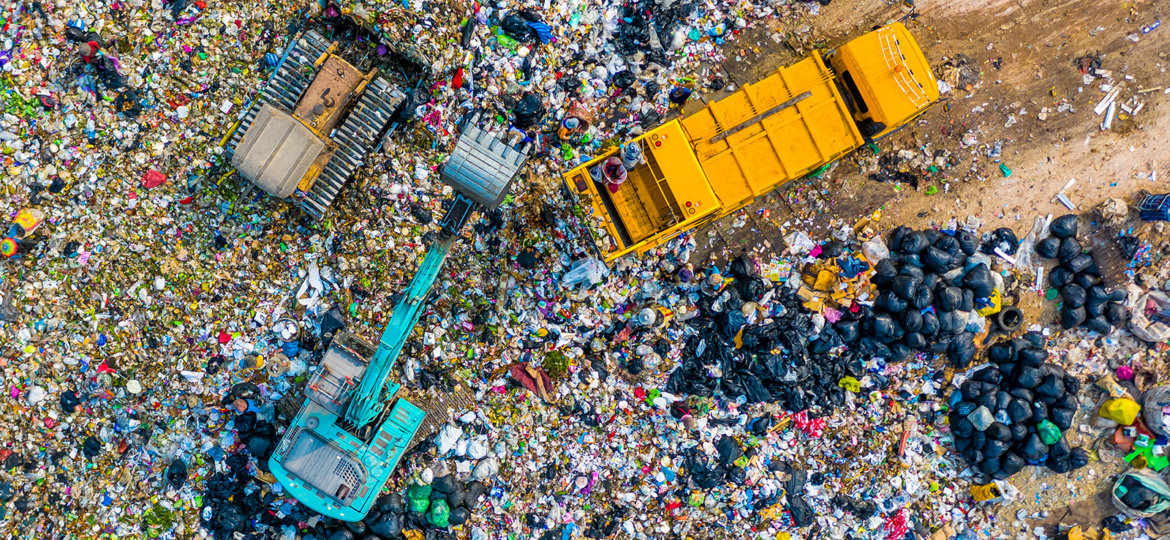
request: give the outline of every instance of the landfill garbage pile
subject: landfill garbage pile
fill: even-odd
[[[830,410],[844,403],[844,391],[837,382],[850,375],[860,377],[862,373],[862,348],[856,348],[845,354],[837,354],[843,345],[859,343],[858,320],[844,320],[832,325],[821,322],[820,331],[815,329],[812,315],[800,305],[800,300],[790,289],[772,284],[755,274],[752,262],[743,256],[733,262],[729,270],[735,281],[716,295],[708,295],[698,302],[699,315],[686,322],[697,334],[687,340],[686,350],[693,351],[671,375],[665,388],[668,392],[709,397],[718,393],[733,399],[742,396],[750,403],[778,402],[792,412],[814,407]]]
[[[1076,395],[1080,388],[1080,380],[1066,374],[1062,368],[1046,360],[1045,338],[1039,332],[1028,332],[1021,338],[1000,341],[988,348],[989,365],[975,369],[951,396],[951,411],[948,416],[955,447],[971,465],[988,477],[999,480],[1009,478],[1027,465],[1045,465],[1057,473],[1064,473],[1088,465],[1088,454],[1083,448],[1070,448],[1062,433],[1072,427],[1078,405]]]
[[[986,323],[984,316],[999,309],[1002,281],[989,269],[990,259],[977,251],[977,238],[965,229],[949,234],[935,230],[917,231],[899,226],[890,232],[888,243],[890,257],[877,262],[871,280],[880,292],[874,304],[874,316],[862,325],[862,333],[888,346],[890,359],[897,361],[923,350],[946,354],[951,363],[961,368],[969,365],[975,354],[974,336],[983,330]]]
[[[1091,254],[1086,252],[1077,239],[1077,215],[1067,214],[1052,221],[1049,227],[1050,237],[1037,241],[1035,249],[1038,254],[1047,259],[1056,259],[1060,264],[1049,273],[1048,282],[1052,288],[1058,290],[1062,301],[1060,312],[1060,324],[1065,329],[1083,327],[1104,335],[1110,334],[1114,328],[1124,326],[1129,317],[1125,304],[1128,294],[1123,290],[1109,290],[1104,284],[1098,267]]]

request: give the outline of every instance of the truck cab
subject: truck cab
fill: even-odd
[[[839,91],[844,98],[862,135],[871,140],[879,139],[915,119],[940,98],[937,81],[920,47],[903,24],[899,21],[854,39],[827,54],[826,58],[835,75]]]

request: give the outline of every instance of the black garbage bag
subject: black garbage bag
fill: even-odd
[[[1046,460],[1045,464],[1049,469],[1058,474],[1063,474],[1072,470],[1070,459],[1068,457],[1060,458],[1055,457],[1050,454],[1049,458]]]
[[[996,364],[1001,364],[1013,362],[1014,352],[1014,348],[1011,341],[1000,341],[988,347],[988,360]]]
[[[1030,462],[1036,462],[1044,459],[1047,455],[1049,450],[1047,445],[1042,442],[1038,434],[1033,433],[1026,439],[1020,449],[1023,457]]]
[[[1106,303],[1110,297],[1110,292],[1105,287],[1098,285],[1086,289],[1086,305],[1100,305]],[[1088,275],[1086,274],[1078,274],[1076,277],[1078,278],[1083,275]]]
[[[1005,226],[992,231],[990,243],[983,248],[986,253],[993,253],[995,248],[998,248],[1005,253],[1009,255],[1013,255],[1018,251],[1019,245],[1019,240],[1013,231]]]
[[[168,467],[165,474],[168,483],[176,489],[181,489],[188,477],[188,469],[184,461],[180,459],[175,459]]]
[[[719,462],[722,467],[726,468],[731,466],[733,462],[743,455],[743,450],[733,437],[724,434],[715,445],[719,455]]]
[[[973,234],[965,230],[960,230],[955,235],[955,237],[963,254],[969,256],[974,254],[978,248],[978,240]]]
[[[898,250],[904,254],[917,254],[926,249],[929,244],[925,235],[921,232],[912,230],[906,232],[902,238]]]
[[[635,75],[629,70],[623,70],[613,75],[610,81],[615,87],[622,89],[630,88],[637,80]]]
[[[1083,272],[1075,275],[1073,282],[1083,288],[1087,291],[1092,288],[1097,287],[1104,281],[1098,276],[1085,272]]]
[[[920,286],[914,293],[914,297],[911,300],[911,304],[915,309],[920,310],[928,308],[933,301],[933,295],[930,289],[924,286]]]
[[[978,464],[978,469],[985,475],[991,476],[999,472],[1001,465],[1000,460],[997,458],[989,456],[984,452],[984,460]]]
[[[996,441],[1006,441],[1010,440],[1011,432],[1008,426],[1000,422],[993,422],[984,432],[988,439]],[[986,447],[984,449],[986,453]]]
[[[1037,254],[1046,259],[1053,259],[1057,257],[1061,242],[1060,238],[1050,237],[1036,243],[1035,248],[1034,248]]]
[[[398,493],[394,493],[380,496],[375,502],[375,507],[379,513],[389,513],[400,514],[405,511],[405,502],[403,496]]]
[[[835,330],[843,342],[849,344],[857,342],[860,338],[858,321],[846,321],[842,320],[835,324]]]
[[[970,364],[974,357],[976,350],[972,335],[964,332],[951,341],[947,351],[948,358],[956,367],[965,368]]]
[[[512,111],[515,117],[514,123],[516,127],[523,129],[527,129],[536,125],[545,117],[546,110],[540,97],[534,93],[527,93],[519,101]]]
[[[913,299],[915,291],[922,286],[922,280],[915,277],[904,275],[899,275],[893,279],[892,286],[892,290],[902,298],[909,300]]]
[[[907,309],[910,305],[908,300],[901,297],[892,291],[881,292],[875,302],[875,307],[891,314],[899,314]]]
[[[1049,285],[1058,289],[1063,287],[1069,283],[1074,279],[1075,275],[1071,270],[1063,267],[1055,267],[1049,275]]]
[[[1018,424],[1023,422],[1030,418],[1031,414],[1031,408],[1029,404],[1019,399],[1012,399],[1007,406],[1006,411],[1013,424]]]
[[[999,458],[1009,450],[1011,446],[1010,440],[1007,441],[991,439],[985,444],[983,449],[984,455],[990,458]],[[1004,427],[1010,439],[1010,431],[1005,425]]]
[[[922,314],[922,320],[923,320],[921,328],[919,332],[925,336],[931,337],[938,333],[939,327],[939,322],[937,316],[933,313],[927,312]]]
[[[927,241],[928,245],[933,245],[944,235],[938,231],[934,229],[923,229],[923,234]]]
[[[957,421],[952,422],[952,430],[956,438],[969,438],[974,434],[975,430],[973,424],[964,416],[960,416]]]
[[[1128,310],[1125,309],[1124,305],[1118,302],[1108,302],[1104,310],[1104,318],[1110,323],[1114,325],[1120,326],[1125,322],[1128,317]]]
[[[67,414],[72,414],[81,401],[79,394],[74,390],[68,390],[61,393],[60,403],[62,410]]]
[[[466,508],[460,507],[451,509],[448,518],[448,523],[452,526],[457,526],[465,524],[470,516],[470,511]]]
[[[1043,420],[1049,419],[1050,414],[1048,406],[1043,400],[1031,402],[1032,416],[1032,423],[1037,424]]]
[[[1060,239],[1077,236],[1077,216],[1073,214],[1067,214],[1053,220],[1050,225],[1049,230],[1052,235]]]
[[[1063,386],[1063,378],[1059,378],[1051,373],[1043,377],[1041,382],[1035,389],[1035,393],[1039,396],[1043,396],[1057,398],[1065,394],[1065,390]]]
[[[912,230],[905,226],[898,226],[891,231],[888,237],[886,244],[891,252],[896,252],[901,251],[901,244],[907,233],[908,233]]]
[[[944,273],[953,267],[954,260],[949,252],[935,246],[929,246],[920,257],[923,263],[924,267],[936,273]]]
[[[1089,461],[1089,457],[1087,451],[1080,447],[1076,447],[1071,450],[1069,459],[1072,466],[1072,471],[1083,467],[1087,465]]]
[[[1113,329],[1112,325],[1102,316],[1095,317],[1089,318],[1083,323],[1084,327],[1092,331],[1105,335],[1110,334]]]
[[[979,297],[987,297],[991,295],[994,290],[994,282],[990,272],[985,263],[980,263],[972,268],[963,275],[962,280],[963,286],[968,289],[972,290],[975,295]]]
[[[736,309],[720,315],[721,323],[720,327],[723,334],[729,340],[735,337],[743,326],[747,324],[747,321],[741,310]]]
[[[795,526],[798,528],[806,527],[812,524],[815,517],[815,514],[803,497],[789,495],[789,510]]]
[[[976,409],[978,405],[971,401],[961,401],[956,403],[954,408],[955,412],[961,416],[966,416],[972,413]]]
[[[745,301],[757,301],[767,292],[768,288],[767,284],[760,278],[745,278],[735,280],[735,287],[741,298]]]
[[[878,262],[874,267],[874,273],[869,280],[876,286],[883,287],[889,284],[898,274],[898,270],[895,264],[889,257]]]
[[[904,266],[899,269],[899,275],[903,275],[912,277],[916,278],[920,280],[925,280],[926,274],[921,268],[914,266]]]
[[[1026,464],[1023,458],[1014,452],[1008,452],[1000,457],[1000,471],[994,477],[998,479],[1005,479],[1019,472]]]
[[[760,379],[753,374],[749,373],[743,373],[740,377],[746,393],[746,397],[749,403],[766,403],[772,401],[772,396]]]
[[[878,313],[872,318],[873,330],[873,337],[883,343],[889,343],[896,339],[897,324],[889,313]]]
[[[962,249],[959,241],[955,236],[943,234],[939,237],[932,245],[948,253],[953,258],[961,259]]]
[[[480,497],[484,495],[487,491],[487,487],[482,482],[475,480],[467,484],[465,488],[466,493],[465,500],[469,505],[477,503]]]
[[[913,350],[921,350],[925,348],[927,344],[925,337],[919,332],[908,332],[904,336],[902,342],[904,345]]]
[[[1065,306],[1061,311],[1061,324],[1064,329],[1072,329],[1082,324],[1086,318],[1086,313],[1084,308],[1072,308]]]
[[[431,484],[432,490],[445,494],[450,493],[458,488],[458,479],[453,475],[450,474],[434,478]]]
[[[949,312],[957,310],[961,306],[963,299],[963,291],[958,287],[948,286],[942,288],[938,295],[937,306],[940,310]]]
[[[217,530],[225,532],[239,532],[244,530],[247,520],[242,511],[236,504],[224,503],[215,508],[213,516],[213,520],[214,526]]]
[[[838,240],[831,240],[821,245],[822,249],[820,255],[817,257],[824,259],[830,259],[840,257],[844,252],[844,243]]]
[[[532,43],[538,40],[539,36],[524,17],[517,13],[513,12],[506,16],[500,24],[500,28],[510,37],[518,41],[526,43]]]
[[[938,314],[939,325],[939,329],[938,333],[945,336],[948,335],[954,335],[963,329],[958,326],[961,324],[958,320],[954,312],[942,312]],[[939,352],[945,352],[943,351],[936,351]]]
[[[748,255],[744,254],[734,259],[729,266],[729,272],[733,278],[740,280],[749,278],[755,276],[755,264]]]
[[[917,332],[922,328],[923,321],[921,312],[915,309],[908,309],[899,314],[899,321],[904,331],[908,333]]]
[[[1087,254],[1081,254],[1065,262],[1063,266],[1071,271],[1075,274],[1080,272],[1089,271],[1091,266],[1095,266],[1094,262],[1091,256]]]
[[[1020,423],[1014,423],[1010,426],[1011,432],[1011,441],[1014,443],[1018,443],[1024,440],[1030,433],[1030,432],[1026,424]]]
[[[922,264],[919,256],[916,252],[912,254],[905,254],[898,256],[898,260],[903,266],[903,268],[921,268]]]
[[[368,526],[362,521],[357,521],[353,522],[343,522],[344,527],[352,534],[350,537],[356,539],[365,537],[369,533]]]
[[[1057,256],[1061,262],[1066,262],[1079,255],[1083,252],[1083,248],[1076,238],[1069,237],[1061,240],[1058,250]]]
[[[1047,349],[1028,348],[1020,351],[1017,356],[1017,360],[1020,365],[1036,368],[1038,368],[1042,366],[1048,355]]]
[[[93,436],[88,436],[83,443],[82,452],[87,458],[91,460],[98,456],[100,453],[102,446],[101,442]]]
[[[1015,384],[1020,388],[1033,389],[1040,384],[1042,378],[1042,374],[1040,370],[1029,366],[1021,365],[1017,367],[1015,378]]]

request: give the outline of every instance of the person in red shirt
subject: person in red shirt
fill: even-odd
[[[80,45],[79,51],[82,61],[88,64],[96,64],[100,59],[100,44],[96,41],[88,41]]]

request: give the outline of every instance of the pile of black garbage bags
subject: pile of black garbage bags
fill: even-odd
[[[978,249],[978,239],[968,231],[960,230],[950,234],[931,229],[920,231],[899,227],[891,231],[887,243],[891,256],[876,263],[871,281],[879,292],[873,307],[873,316],[862,320],[861,332],[889,348],[888,359],[899,361],[925,349],[946,355],[959,368],[969,365],[975,354],[974,335],[980,330],[982,322],[976,311],[988,304],[995,289],[995,282],[987,263],[973,259]]]
[[[1062,303],[1060,321],[1063,328],[1068,329],[1082,326],[1099,333],[1110,334],[1115,326],[1124,325],[1128,315],[1125,308],[1126,292],[1122,290],[1110,291],[1104,286],[1099,269],[1091,254],[1087,254],[1077,239],[1077,215],[1069,214],[1053,220],[1049,227],[1051,236],[1037,243],[1035,249],[1038,254],[1047,259],[1055,259],[1060,263],[1049,273],[1049,284],[1060,292]]]
[[[1001,341],[988,348],[989,365],[976,371],[952,394],[949,421],[956,448],[971,465],[987,476],[996,479],[1007,479],[1027,465],[1045,465],[1059,474],[1082,467],[1088,463],[1087,453],[1081,448],[1071,448],[1062,434],[1071,427],[1077,407],[1076,395],[1081,383],[1056,364],[1048,363],[1043,335],[1030,331],[1024,337]]]
[[[703,295],[697,304],[700,314],[687,322],[697,333],[688,339],[681,363],[670,376],[665,389],[671,393],[709,397],[717,393],[732,398],[743,396],[751,403],[774,402],[791,411],[801,411],[815,406],[830,410],[845,403],[845,390],[837,385],[844,376],[864,377],[863,360],[874,356],[874,349],[862,347],[858,328],[863,314],[847,312],[838,324],[825,324],[820,333],[816,332],[810,312],[802,306],[800,299],[788,287],[777,287],[754,273],[753,263],[744,256],[731,263],[729,272],[735,281],[715,296]],[[768,294],[771,310],[768,317],[749,325],[742,309],[747,302],[760,302]],[[743,346],[737,347],[734,340],[739,335]]]

